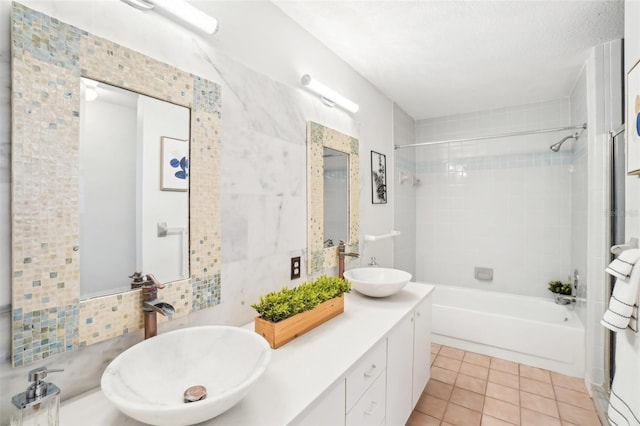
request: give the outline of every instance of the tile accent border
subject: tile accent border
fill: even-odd
[[[204,309],[220,303],[221,267],[220,156],[221,100],[219,85],[87,32],[14,2],[12,6],[12,250],[12,366],[27,365],[57,353],[70,351],[142,328],[140,290],[132,291],[80,301],[79,246],[78,143],[79,137],[80,77],[87,77],[191,108],[190,245],[190,279],[172,282],[158,295],[176,307],[176,316],[183,316],[195,310]]]
[[[323,208],[324,184],[323,148],[326,147],[349,154],[349,172],[350,178],[349,199],[349,232],[348,251],[358,251],[359,247],[359,140],[347,135],[314,122],[307,122],[307,180],[308,228],[307,232],[308,244],[308,273],[312,274],[333,267],[337,267],[337,246],[329,248],[324,248],[324,212]]]

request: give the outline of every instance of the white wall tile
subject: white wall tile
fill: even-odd
[[[550,144],[548,135],[532,135],[417,148],[417,170],[423,184],[416,189],[416,276],[423,281],[485,288],[527,295],[548,297],[547,282],[552,279],[565,280],[570,271],[571,233],[571,174],[558,155],[548,149]],[[483,129],[496,133],[523,131],[532,123],[541,124],[545,110],[549,121],[563,119],[568,126],[569,100],[561,99],[552,102],[498,109],[461,116],[432,119],[423,125],[442,132],[429,137],[441,139],[453,134],[462,137],[474,137]],[[492,283],[477,282],[473,276],[474,266],[494,267],[494,279]],[[439,160],[446,161],[446,171],[438,169]],[[454,125],[469,127],[456,132]],[[418,121],[415,128],[421,128],[423,123]],[[474,135],[468,129],[477,130]]]

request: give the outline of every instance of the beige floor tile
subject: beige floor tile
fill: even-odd
[[[457,376],[457,372],[446,369],[436,366],[431,366],[431,378],[442,382],[450,384],[454,384]]]
[[[446,346],[442,346],[442,347],[439,352],[439,356],[440,355],[450,358],[462,361],[464,357],[465,351],[460,349],[450,347]]]
[[[518,425],[520,424],[520,407],[509,403],[488,397],[486,397],[484,406],[483,413],[496,418]]]
[[[558,386],[566,388],[585,393],[587,392],[583,379],[568,376],[555,372],[551,372],[552,382],[555,386]]]
[[[529,378],[547,383],[551,383],[551,376],[549,371],[534,367],[524,365],[520,365],[520,376]]]
[[[556,402],[554,399],[546,398],[542,396],[522,391],[520,391],[520,404],[522,408],[526,408],[552,417],[559,418],[559,415]]]
[[[561,426],[560,418],[553,417],[534,411],[521,407],[521,426]]]
[[[466,352],[463,361],[466,362],[488,368],[490,365],[491,357],[484,355],[471,352]]]
[[[434,397],[425,393],[423,393],[416,405],[416,410],[441,420],[444,413],[447,405],[447,401]]]
[[[444,421],[456,426],[480,426],[481,418],[481,413],[458,405],[457,404],[449,403],[443,418]]]
[[[459,374],[456,380],[455,386],[464,389],[474,392],[482,394],[486,393],[486,386],[487,382],[481,379],[480,379],[462,374]]]
[[[568,404],[562,402],[557,402],[561,420],[577,424],[581,426],[600,426],[601,424],[595,411],[596,410],[588,410]]]
[[[407,422],[405,426],[440,426],[440,420],[428,415],[415,410],[414,410]]]
[[[510,426],[514,425],[533,426],[601,426],[592,401],[587,393],[583,380],[549,371],[433,343],[431,347],[432,356],[431,377],[406,426]]]
[[[434,361],[433,365],[453,371],[458,372],[462,363],[461,361],[450,358],[445,357],[439,354]]]
[[[439,380],[429,380],[424,391],[428,394],[444,400],[449,400],[453,387],[453,385],[438,381]]]
[[[520,399],[519,390],[517,389],[491,382],[488,382],[487,385],[486,396],[501,400],[516,405],[520,405]]]
[[[490,368],[493,369],[517,375],[519,374],[519,367],[517,363],[509,361],[496,358],[491,358]]]
[[[543,396],[548,398],[555,399],[555,395],[553,390],[553,386],[549,383],[546,383],[524,377],[520,377],[520,390],[527,392],[532,393]]]
[[[491,382],[517,389],[521,386],[519,384],[520,380],[519,376],[505,372],[493,369],[490,369],[488,379],[489,382]]]
[[[483,405],[484,401],[484,395],[479,393],[474,392],[464,389],[457,387],[455,387],[452,392],[449,401],[458,405],[480,412],[482,412]]]
[[[573,405],[583,408],[591,410],[595,410],[595,408],[592,400],[588,394],[562,387],[558,386],[554,386],[554,389],[557,401],[562,402]]]
[[[488,378],[489,368],[466,362],[462,362],[459,372],[467,375],[485,380]]]
[[[506,422],[502,420],[484,414],[483,413],[481,422],[481,426],[513,426],[513,423]]]

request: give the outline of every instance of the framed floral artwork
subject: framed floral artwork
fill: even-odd
[[[161,190],[170,191],[188,191],[189,185],[189,144],[187,140],[183,140],[166,137],[161,137]]]
[[[640,61],[638,61],[627,74],[627,89],[626,112],[626,146],[627,168],[627,174],[632,175],[640,175],[640,65]]]

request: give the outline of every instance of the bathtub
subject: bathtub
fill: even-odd
[[[585,363],[585,333],[583,325],[572,308],[555,304],[551,299],[522,296],[453,286],[437,285],[433,295],[433,342],[549,370],[576,377],[584,377]]]

